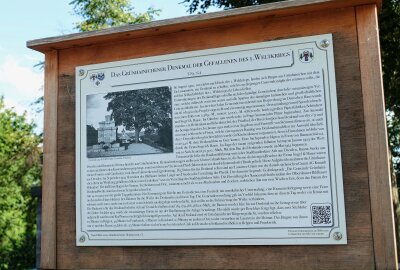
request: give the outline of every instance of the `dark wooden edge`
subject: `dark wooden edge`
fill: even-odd
[[[168,33],[205,27],[211,23],[218,24],[234,23],[238,17],[242,20],[253,18],[256,16],[285,16],[310,12],[327,9],[341,8],[366,4],[371,4],[381,5],[381,0],[290,0],[286,1],[273,3],[263,5],[253,6],[205,14],[188,16],[164,20],[155,21],[148,23],[129,25],[101,30],[40,39],[28,41],[26,47],[42,52],[50,50],[64,49],[79,46],[83,46],[92,44],[96,42],[115,40],[121,41],[121,40]]]
[[[58,86],[58,51],[48,51],[45,56],[45,72],[44,105],[44,131],[43,154],[44,163],[43,166],[42,189],[42,221],[41,244],[41,269],[56,269],[56,187],[57,165],[57,108]]]
[[[366,138],[371,208],[375,263],[376,269],[398,269],[397,263],[394,221],[389,164],[389,157],[386,127],[386,121],[383,88],[381,63],[379,39],[377,13],[377,7],[374,5],[364,5],[356,8],[357,30],[358,34],[360,67],[362,87]]]

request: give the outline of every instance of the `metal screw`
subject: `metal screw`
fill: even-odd
[[[320,42],[320,46],[323,48],[325,48],[329,47],[330,44],[329,40],[325,39]]]
[[[343,236],[342,235],[340,232],[335,232],[333,235],[333,239],[339,241],[337,240],[341,240]]]
[[[83,234],[79,239],[79,241],[83,243],[84,241],[85,243],[85,237]]]
[[[82,76],[85,74],[85,71],[82,69],[79,70],[79,75]]]

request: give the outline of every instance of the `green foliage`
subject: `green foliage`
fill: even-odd
[[[25,269],[34,265],[35,259],[35,239],[36,229],[35,225],[36,211],[36,201],[31,198],[30,191],[31,187],[39,184],[41,175],[40,158],[40,152],[38,146],[40,142],[40,138],[34,134],[34,125],[26,122],[25,116],[18,115],[11,109],[5,109],[2,97],[0,100],[0,233],[0,269]]]
[[[181,3],[188,3],[189,7],[188,12],[193,13],[197,11],[200,13],[205,13],[210,6],[215,6],[215,7],[227,9],[243,7],[247,6],[263,4],[282,1],[283,0],[185,0]]]
[[[384,0],[383,2],[382,11],[379,16],[380,36],[380,40],[382,52],[382,58],[383,78],[385,93],[385,99],[388,116],[388,126],[389,142],[392,155],[394,159],[394,165],[399,178],[400,166],[400,0]]]
[[[130,91],[116,92],[108,93],[105,97],[105,99],[109,100],[107,111],[112,110],[112,116],[116,123],[116,125],[124,125],[127,130],[135,130],[135,137],[137,144],[139,141],[139,133],[143,128],[154,127],[158,128],[166,125],[172,114],[171,101],[171,90],[167,87],[157,87],[159,88],[143,89]]]
[[[74,5],[74,12],[83,18],[82,22],[77,23],[76,28],[81,32],[97,30],[115,26],[148,22],[152,20],[154,16],[158,14],[158,10],[150,8],[145,13],[139,14],[134,13],[129,0],[74,0],[69,4]]]

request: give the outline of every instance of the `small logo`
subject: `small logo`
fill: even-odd
[[[96,73],[92,73],[89,77],[90,81],[96,86],[100,86],[101,82],[105,79],[105,75],[104,72],[100,72]]]
[[[300,61],[304,63],[308,63],[312,61],[314,58],[314,53],[313,49],[303,49],[299,50],[299,57]]]

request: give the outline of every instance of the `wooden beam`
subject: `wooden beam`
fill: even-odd
[[[57,162],[57,108],[58,86],[58,51],[51,51],[45,54],[45,69],[44,102],[44,131],[43,154],[44,159],[42,185],[42,226],[41,249],[41,269],[56,269],[56,184]]]
[[[28,41],[27,46],[32,49],[43,52],[50,50],[54,50],[65,49],[80,46],[87,46],[103,42],[120,41],[136,38],[152,36],[203,28],[211,26],[226,24],[233,24],[247,20],[254,20],[263,17],[272,17],[287,16],[319,11],[350,7],[367,4],[375,4],[380,6],[381,0],[291,0],[267,4],[234,9],[218,12],[214,12],[205,14],[188,16],[139,24],[108,28],[102,30],[79,33],[61,36]]]
[[[377,13],[377,8],[375,4],[356,7],[356,13],[359,49],[360,66],[362,86],[366,140],[367,148],[369,179],[371,208],[376,269],[398,269],[397,264],[395,236],[393,209],[392,203],[388,148],[387,135],[382,76],[378,26]]]

